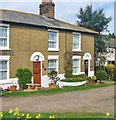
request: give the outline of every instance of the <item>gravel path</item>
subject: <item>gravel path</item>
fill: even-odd
[[[86,112],[95,113],[104,113],[108,112],[114,114],[114,98],[115,100],[116,102],[116,96],[114,97],[114,86],[110,86],[110,87],[99,88],[95,89],[81,91],[69,92],[56,94],[44,96],[40,96],[22,97],[12,97],[2,98],[2,107],[3,111],[7,111],[11,108],[14,109],[17,107],[21,110],[19,111],[30,112],[75,112],[88,113]]]

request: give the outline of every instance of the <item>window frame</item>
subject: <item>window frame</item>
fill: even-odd
[[[9,67],[9,62],[10,56],[0,56],[0,61],[7,61],[7,79],[3,79],[5,80],[9,80],[9,72],[10,74]],[[0,81],[4,81],[2,80],[0,79]]]
[[[48,55],[48,60],[56,60],[56,70],[54,70],[58,72],[58,68],[59,64],[57,63],[59,63],[58,58],[59,60],[59,56],[58,55],[52,56],[54,55]],[[49,65],[48,68],[49,70]]]
[[[0,50],[10,50],[9,45],[9,29],[10,25],[8,24],[0,24],[0,27],[7,27],[7,38],[6,36],[7,40],[7,46],[0,46]],[[4,37],[0,37],[1,38],[6,38]]]
[[[56,48],[49,48],[49,46],[48,46],[48,51],[59,51],[59,31],[57,30],[48,29],[48,36],[49,36],[49,32],[56,32],[57,33],[57,37],[56,37]],[[48,39],[48,44],[49,44],[49,39]],[[48,37],[49,38],[49,37]]]
[[[73,32],[72,37],[72,51],[81,51],[81,33],[75,32]],[[73,46],[73,35],[79,35],[79,48],[78,49],[74,49]]]
[[[72,57],[72,60],[79,60],[79,66],[78,66],[79,72],[78,73],[73,73],[73,70],[72,73],[73,75],[77,75],[81,73],[81,56],[74,56]],[[72,66],[73,67],[73,66]],[[73,69],[73,68],[72,68]]]

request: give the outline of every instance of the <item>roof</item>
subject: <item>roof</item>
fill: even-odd
[[[72,24],[59,20],[55,19],[48,18],[44,16],[42,16],[35,14],[22,12],[18,11],[10,10],[6,10],[0,9],[0,13],[3,15],[0,15],[0,21],[5,22],[10,22],[24,24],[33,25],[45,27],[52,28],[63,29],[67,30],[71,30],[81,32],[88,33],[97,34],[97,32],[89,29],[85,28]]]

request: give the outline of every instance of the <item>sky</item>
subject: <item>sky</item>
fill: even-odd
[[[110,16],[112,17],[112,21],[109,24],[108,29],[110,33],[114,33],[114,1],[116,0],[53,0],[55,4],[55,18],[66,21],[66,22],[70,22],[71,23],[76,24],[77,19],[76,14],[79,13],[79,10],[81,7],[84,8],[88,5],[92,5],[93,6],[93,10],[100,9],[104,9],[104,12],[106,17],[110,17]],[[41,2],[41,0],[0,0],[0,8],[6,9],[15,10],[26,12],[37,14],[39,14],[39,5]]]

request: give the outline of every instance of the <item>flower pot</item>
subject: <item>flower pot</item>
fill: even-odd
[[[56,88],[56,85],[54,84],[49,84],[49,88]]]
[[[14,86],[10,86],[10,90],[12,91],[16,91],[17,86],[13,85]]]

